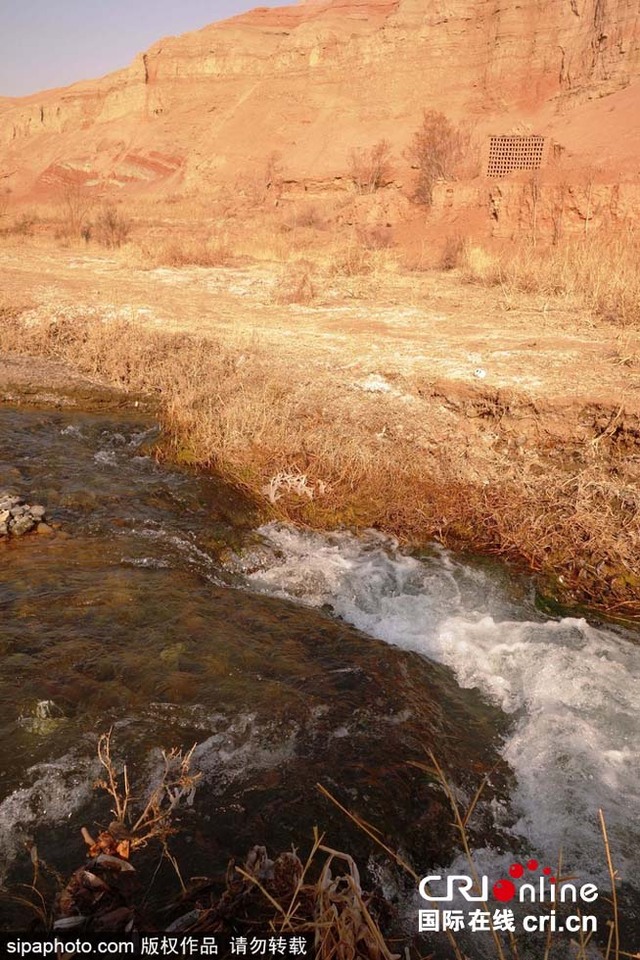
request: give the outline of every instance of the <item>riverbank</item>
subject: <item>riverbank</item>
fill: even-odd
[[[634,331],[591,317],[571,301],[534,294],[507,295],[502,288],[471,285],[454,272],[409,273],[391,266],[364,276],[315,276],[313,298],[298,295],[304,286],[277,264],[140,269],[123,257],[26,245],[2,248],[3,292],[1,352],[68,362],[85,377],[146,397],[157,406],[165,432],[162,455],[216,470],[250,494],[265,514],[320,528],[375,527],[409,541],[437,540],[447,545],[500,556],[538,574],[545,591],[564,601],[586,603],[619,620],[640,616],[639,536],[637,483],[640,459],[640,344]]]

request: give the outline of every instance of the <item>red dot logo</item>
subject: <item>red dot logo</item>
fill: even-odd
[[[507,879],[500,879],[492,887],[494,897],[499,901],[504,902],[508,902],[514,898],[516,893],[516,889],[513,883]]]
[[[493,887],[493,893],[496,899],[506,903],[513,899],[516,895],[516,887],[510,880],[502,878],[497,881]],[[533,872],[540,870],[547,879],[550,884],[557,884],[556,877],[552,875],[553,871],[551,867],[547,866],[542,867],[537,859],[531,858],[526,861],[526,867],[528,871]],[[522,863],[517,862],[513,862],[508,869],[509,876],[517,881],[521,880],[525,873],[525,868]]]

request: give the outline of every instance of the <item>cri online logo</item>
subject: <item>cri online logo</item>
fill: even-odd
[[[512,879],[502,878],[492,885],[491,890],[496,900],[506,904],[515,899],[521,902],[552,902],[571,902],[576,903],[579,899],[589,904],[598,898],[598,887],[592,883],[585,883],[578,887],[573,883],[562,881],[558,882],[551,868],[545,865],[539,874],[540,864],[536,859],[528,859],[525,867],[520,863],[513,863],[509,868],[508,873]],[[437,896],[430,892],[431,885],[442,880],[440,875],[423,877],[419,885],[419,891],[422,898],[430,902],[453,901],[456,891],[468,901],[479,902],[488,900],[490,880],[486,875],[478,878],[479,884],[479,894],[471,893],[474,889],[478,890],[478,884],[469,875],[451,875],[446,878],[446,894]],[[517,889],[513,880],[521,881],[527,873],[540,875],[531,878],[535,882],[524,882]]]

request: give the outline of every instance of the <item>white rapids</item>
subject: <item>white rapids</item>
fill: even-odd
[[[334,614],[373,637],[448,665],[463,688],[477,688],[514,720],[500,750],[517,776],[517,788],[510,801],[518,819],[513,833],[551,863],[556,863],[561,849],[566,866],[592,877],[603,877],[605,863],[598,823],[598,808],[604,809],[620,876],[636,885],[640,862],[640,682],[640,646],[610,630],[593,627],[581,618],[544,619],[531,605],[514,602],[496,576],[452,559],[444,550],[422,560],[402,553],[394,541],[373,532],[361,537],[342,532],[328,535],[301,532],[280,524],[268,524],[259,531],[268,549],[242,557],[248,588],[316,607],[328,606]]]

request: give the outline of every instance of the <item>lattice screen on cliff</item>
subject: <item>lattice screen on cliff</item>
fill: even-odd
[[[538,135],[502,135],[500,136],[491,136],[489,142],[489,153],[487,167],[487,176],[491,178],[499,178],[513,171],[522,170],[538,170],[542,166],[545,143],[545,138]]]

